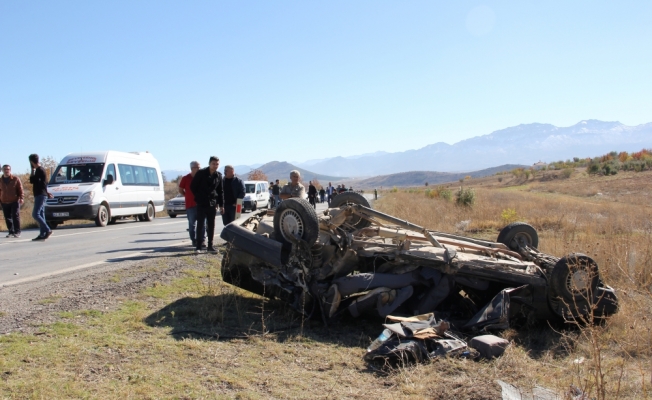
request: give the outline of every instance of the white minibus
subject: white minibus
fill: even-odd
[[[155,213],[164,210],[164,184],[158,162],[149,152],[129,152],[106,151],[102,152],[82,153],[69,154],[63,158],[50,178],[48,190],[54,197],[46,201],[45,216],[49,226],[53,228],[67,220],[76,219],[94,220],[97,226],[104,226],[124,217],[135,216],[141,221],[150,221],[154,219]]]

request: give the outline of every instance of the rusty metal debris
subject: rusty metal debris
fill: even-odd
[[[420,315],[434,312],[438,320],[446,319],[457,331],[469,331],[505,329],[517,318],[525,321],[609,316],[617,311],[618,303],[614,290],[602,282],[596,262],[586,255],[574,253],[561,258],[539,252],[537,231],[526,223],[513,223],[503,229],[495,242],[430,230],[373,209],[364,197],[356,193],[342,193],[336,197],[327,210],[317,215],[309,203],[299,199],[284,200],[273,213],[264,209],[227,225],[220,236],[228,242],[221,273],[225,281],[267,297],[281,299],[306,316],[320,315],[325,323],[332,323],[344,316]]]

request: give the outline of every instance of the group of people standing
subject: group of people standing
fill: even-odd
[[[201,168],[199,161],[191,161],[190,166],[191,172],[180,179],[178,186],[179,193],[184,196],[189,226],[189,235],[193,246],[198,253],[206,250],[210,252],[216,252],[213,242],[215,227],[215,219],[219,210],[224,226],[235,220],[237,200],[244,198],[245,192],[244,182],[235,175],[234,167],[230,165],[224,166],[224,175],[218,171],[219,165],[219,158],[211,155],[208,167]],[[205,235],[208,243],[205,243]]]
[[[21,235],[20,210],[25,198],[23,186],[20,177],[12,174],[10,165],[6,164],[2,166],[2,175],[0,178],[0,202],[8,231],[7,238],[13,237],[18,239]],[[34,198],[34,204],[32,216],[39,226],[39,235],[32,241],[43,241],[47,239],[51,236],[52,232],[45,219],[45,213],[44,209],[47,198],[52,198],[53,196],[47,189],[47,175],[43,167],[41,166],[38,154],[31,154],[28,158],[30,163],[31,169],[29,180],[32,185],[32,189]]]
[[[190,166],[191,172],[179,180],[178,189],[179,193],[184,196],[189,227],[188,228],[190,239],[196,252],[217,252],[213,245],[216,218],[218,211],[225,226],[235,220],[238,199],[243,199],[245,195],[245,186],[243,181],[235,175],[235,171],[232,165],[225,165],[223,175],[218,171],[219,165],[219,158],[211,155],[208,167],[201,168],[199,161],[191,161]],[[290,174],[290,182],[281,189],[278,179],[271,191],[276,192],[276,203],[292,197],[305,198],[305,188],[300,182],[300,171],[293,170]]]

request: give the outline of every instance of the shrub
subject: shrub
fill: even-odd
[[[503,180],[502,176],[501,178],[500,176],[498,179],[498,182],[502,182]]]
[[[570,178],[573,172],[573,169],[569,168],[565,168],[567,169],[562,170],[562,177],[567,178],[565,179]]]
[[[587,172],[590,174],[596,174],[598,173],[600,169],[600,165],[598,163],[592,162],[588,165],[587,170]]]
[[[517,221],[519,218],[515,209],[511,209],[510,208],[502,210],[501,215],[501,219],[502,219],[504,223],[508,224]]]
[[[445,200],[451,200],[452,196],[452,194],[451,190],[444,187],[438,187],[437,192],[440,198],[444,199]]]
[[[460,187],[460,190],[456,194],[456,201],[457,205],[465,207],[472,207],[475,202],[475,193],[472,189],[468,188],[464,188]]]
[[[397,193],[398,191],[397,187],[395,186],[389,191],[392,193]]]

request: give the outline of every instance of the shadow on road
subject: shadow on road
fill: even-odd
[[[175,241],[179,241],[179,239],[177,238],[171,238],[169,239],[150,239],[148,240],[146,239],[136,240],[129,243],[139,243],[156,242]]]

